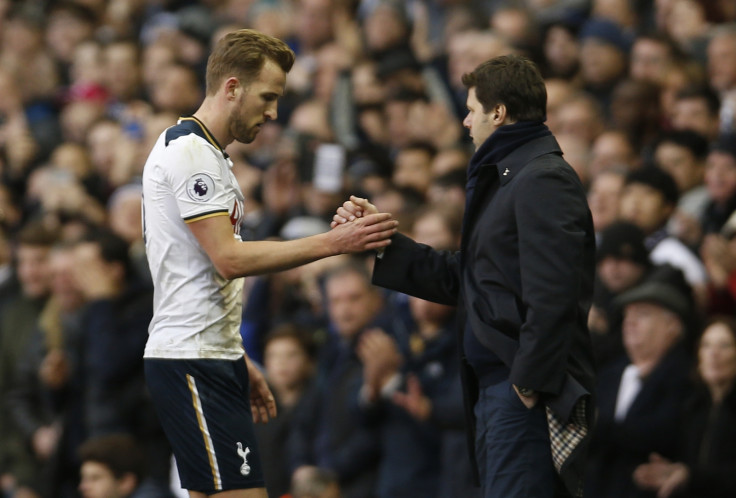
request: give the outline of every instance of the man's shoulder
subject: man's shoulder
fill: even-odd
[[[562,156],[562,152],[558,143],[553,135],[549,135],[534,139],[513,151],[498,163],[501,164],[508,162],[515,163],[529,163],[542,156],[547,156],[559,158],[563,163]]]

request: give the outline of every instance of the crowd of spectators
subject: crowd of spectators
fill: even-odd
[[[464,204],[465,170],[473,148],[461,124],[466,111],[462,75],[489,58],[515,51],[537,62],[548,86],[548,124],[586,188],[599,244],[596,287],[589,322],[600,373],[599,422],[592,446],[587,496],[736,496],[736,157],[736,2],[729,0],[0,0],[0,496],[20,498],[94,496],[88,485],[80,487],[80,467],[97,453],[98,470],[122,496],[168,496],[170,453],[147,398],[142,375],[142,353],[152,309],[152,290],[142,238],[140,178],[145,157],[162,130],[194,111],[203,98],[205,61],[213,41],[235,28],[253,28],[286,40],[297,55],[276,120],[265,125],[252,145],[233,143],[227,150],[245,198],[244,239],[295,238],[327,230],[333,212],[351,194],[361,195],[400,220],[403,232],[438,249],[458,250]],[[336,257],[270,276],[247,278],[241,332],[250,356],[262,363],[279,405],[280,417],[258,430],[269,495],[444,498],[477,496],[467,455],[452,309],[370,286],[371,257]],[[132,468],[107,460],[118,451],[105,445],[109,435],[123,433],[143,450],[149,464]]]

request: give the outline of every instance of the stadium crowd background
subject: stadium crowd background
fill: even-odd
[[[298,55],[275,121],[265,125],[252,145],[232,144],[227,150],[247,201],[243,239],[295,238],[326,230],[335,208],[351,194],[362,195],[400,220],[402,231],[439,249],[457,250],[464,203],[465,169],[473,148],[462,125],[466,96],[460,77],[488,58],[515,51],[538,62],[548,86],[547,122],[586,188],[599,242],[597,287],[590,323],[603,380],[613,377],[613,389],[599,394],[600,407],[618,404],[620,372],[637,354],[622,339],[626,306],[643,301],[675,314],[684,328],[674,341],[686,353],[660,389],[639,392],[659,401],[645,418],[618,416],[605,426],[610,435],[593,448],[591,496],[613,496],[597,477],[599,469],[620,470],[633,489],[655,488],[640,466],[655,452],[675,463],[687,459],[681,428],[705,378],[693,380],[701,331],[716,316],[731,327],[725,350],[726,389],[725,404],[727,424],[704,423],[726,446],[736,448],[736,408],[732,387],[736,372],[736,342],[732,322],[736,308],[736,3],[731,0],[201,0],[120,0],[0,1],[0,491],[9,497],[77,496],[81,443],[106,434],[125,432],[145,449],[150,489],[168,487],[169,454],[143,388],[141,356],[153,297],[142,242],[139,178],[148,152],[162,130],[194,111],[203,97],[205,61],[213,41],[232,29],[253,28],[286,40]],[[292,492],[293,496],[319,496],[310,487],[334,492],[338,483],[345,497],[474,497],[464,450],[463,421],[452,330],[453,310],[371,288],[367,277],[372,257],[338,257],[272,276],[247,278],[242,334],[249,355],[264,363],[282,414],[258,432],[271,496]],[[735,495],[736,453],[724,451],[689,464],[691,484],[698,464],[720,476],[721,493]],[[646,342],[656,343],[662,318],[655,318]]]

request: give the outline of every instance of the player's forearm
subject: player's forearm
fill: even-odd
[[[266,241],[236,242],[223,254],[214,263],[219,273],[224,277],[229,279],[246,276],[258,275],[285,270],[340,253],[324,234],[319,234],[314,236],[290,241]]]

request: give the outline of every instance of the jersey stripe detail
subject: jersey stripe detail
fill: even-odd
[[[193,121],[198,124],[204,134],[206,139],[218,150],[221,152],[224,152],[224,150],[217,141],[211,134],[207,128],[198,118],[192,116],[190,117],[181,117],[178,121]]]
[[[204,213],[191,216],[183,219],[185,223],[189,223],[200,220],[217,216],[221,216],[225,215],[229,216],[229,212],[226,210],[215,210],[217,211],[212,211]]]
[[[204,416],[203,409],[196,384],[195,380],[190,374],[186,375],[189,389],[192,395],[193,406],[197,417],[200,430],[202,434],[210,465],[213,477],[214,488],[217,490],[222,490],[222,482],[212,440],[209,431],[206,420]]]

